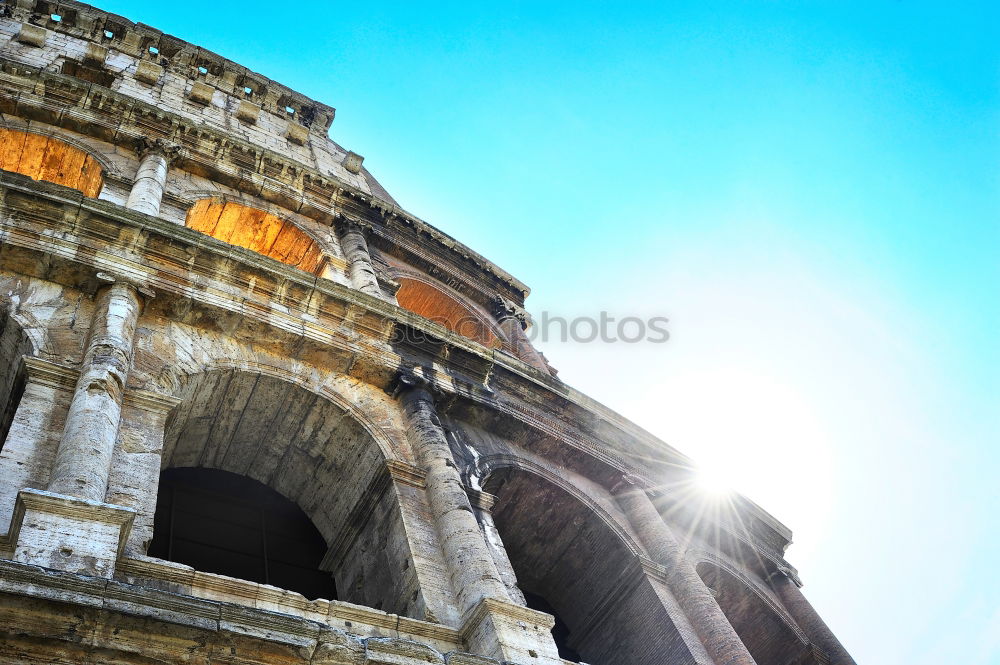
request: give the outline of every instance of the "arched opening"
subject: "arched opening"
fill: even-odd
[[[749,588],[745,582],[721,567],[708,562],[700,562],[696,568],[698,574],[714,594],[720,607],[753,658],[758,665],[787,665],[791,663],[810,662],[808,646],[760,595]]]
[[[563,659],[595,665],[615,665],[626,662],[635,665],[690,664],[695,663],[664,607],[660,588],[645,575],[635,556],[616,531],[590,507],[571,493],[528,471],[510,468],[489,475],[484,488],[498,497],[492,512],[495,524],[529,607],[548,612],[557,617],[553,634]]]
[[[97,197],[101,190],[104,174],[97,160],[86,152],[54,137],[0,127],[0,169],[20,173],[36,180],[42,180],[73,188],[90,197]]]
[[[454,332],[492,348],[501,346],[501,340],[486,321],[470,307],[444,291],[422,281],[406,277],[397,278],[400,287],[396,294],[397,301],[401,307],[415,313],[443,326]]]
[[[293,223],[265,211],[229,201],[203,199],[196,202],[187,213],[185,225],[196,230],[233,245],[245,248],[313,274],[320,274],[325,263],[323,253],[318,243]]]
[[[32,354],[32,345],[20,325],[2,309],[0,309],[0,452],[2,452],[12,425],[13,419],[24,392],[26,384],[26,378],[20,357]]]
[[[302,510],[294,503],[260,482],[224,471],[200,468],[173,468],[161,474],[154,525],[154,538],[149,550],[151,556],[190,565],[199,570],[268,584],[299,593],[309,599],[336,599],[336,589],[332,576],[318,568],[327,550],[323,537]]]
[[[248,478],[280,495],[307,516],[322,538],[323,553],[317,566],[334,579],[338,599],[416,618],[424,618],[425,610],[394,486],[388,479],[384,448],[347,406],[334,401],[335,397],[316,393],[272,375],[226,368],[187,376],[176,396],[182,400],[168,417],[164,435],[162,462],[165,479],[172,469],[213,469]],[[167,494],[160,493],[159,521],[143,523],[137,518],[137,528],[150,528],[159,549],[168,527],[162,518]]]

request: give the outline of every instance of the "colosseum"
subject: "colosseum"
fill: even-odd
[[[562,382],[528,338],[527,286],[471,249],[400,208],[354,153],[328,138],[335,110],[202,48],[82,3],[10,0],[0,6],[0,649],[2,663],[449,665],[625,665],[851,665],[855,663],[802,594],[797,572],[784,558],[791,531],[741,495],[719,504],[690,490],[694,467],[686,456]]]

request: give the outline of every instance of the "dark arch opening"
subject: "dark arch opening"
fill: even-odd
[[[331,575],[318,569],[327,547],[324,539],[305,513],[293,502],[258,481],[226,471],[204,468],[171,468],[161,473],[154,523],[154,536],[148,552],[152,556],[189,565],[198,570],[268,584],[299,593],[309,599],[337,599],[336,587]]]
[[[12,425],[13,419],[26,387],[26,377],[20,356],[31,354],[32,348],[27,336],[14,319],[8,315],[6,311],[0,308],[0,451],[2,451]]]
[[[665,608],[657,582],[646,576],[630,548],[594,509],[566,490],[533,473],[510,467],[489,475],[483,489],[497,496],[492,517],[528,606],[549,613],[557,618],[553,634],[562,659],[594,665],[661,665],[666,662],[678,665],[693,665],[693,659]]]
[[[786,665],[790,663],[809,662],[807,646],[768,604],[741,580],[727,570],[708,562],[702,562],[695,567],[699,575],[713,592],[720,607],[753,658],[758,665]]]
[[[552,635],[558,650],[559,655],[562,659],[577,662],[581,661],[581,656],[574,648],[569,645],[570,628],[548,601],[541,596],[527,592],[523,592],[527,607],[552,615],[555,621],[552,631]]]

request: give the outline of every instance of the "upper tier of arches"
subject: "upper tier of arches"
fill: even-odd
[[[248,249],[313,274],[320,274],[325,264],[323,251],[316,241],[292,222],[265,211],[234,202],[208,198],[197,201],[188,211],[185,222],[186,226],[228,243]]]

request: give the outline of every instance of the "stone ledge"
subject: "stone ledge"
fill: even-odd
[[[310,601],[300,594],[253,582],[194,570],[188,566],[149,557],[136,558],[123,557],[118,560],[116,578],[119,582],[147,586],[151,584],[175,594],[181,594],[195,601],[227,603],[251,611],[268,611],[301,620],[309,620],[340,628],[358,628],[362,636],[379,636],[388,633],[395,637],[425,638],[442,647],[449,645],[453,648],[462,644],[458,631],[450,627],[393,614],[363,606],[341,601],[319,599]]]
[[[39,646],[58,646],[71,643],[80,644],[79,635],[72,630],[61,636],[40,629],[35,636],[29,616],[14,609],[22,598],[52,603],[46,610],[52,615],[81,615],[74,606],[91,608],[88,618],[106,625],[120,625],[123,618],[155,619],[154,623],[135,624],[147,632],[153,626],[163,625],[163,638],[176,634],[169,626],[182,627],[200,637],[189,642],[193,650],[182,647],[172,658],[207,656],[215,644],[238,645],[245,649],[283,649],[289,659],[280,661],[298,665],[325,663],[350,663],[354,665],[444,665],[500,665],[498,660],[458,650],[453,647],[444,649],[406,636],[362,636],[319,622],[282,613],[185,595],[134,584],[53,570],[33,565],[0,560],[0,614],[21,618],[25,625],[11,626],[0,619],[0,637],[11,630],[40,639]],[[84,643],[82,648],[112,649],[128,647],[118,630],[105,632],[107,644]],[[165,567],[155,560],[123,560],[123,564],[139,567]],[[158,642],[144,631],[142,649]],[[389,616],[372,609],[349,606],[368,613]],[[439,632],[450,631],[453,638],[458,638],[453,630],[435,626]]]

